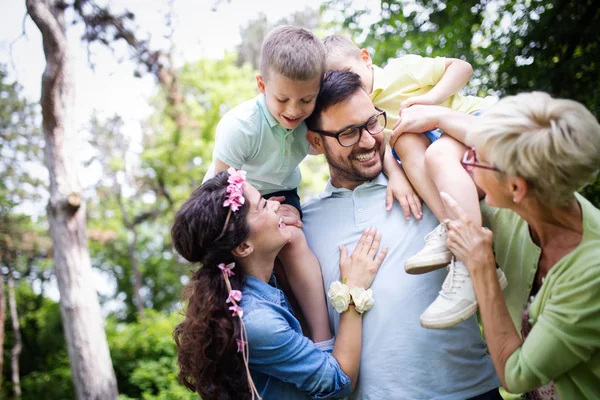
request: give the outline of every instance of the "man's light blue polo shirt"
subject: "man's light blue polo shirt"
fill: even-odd
[[[382,174],[375,180],[365,183],[353,190],[334,188],[330,182],[321,197],[303,204],[303,229],[309,245],[321,264],[326,290],[333,281],[339,280],[339,244],[345,245],[350,254],[363,231],[369,227],[376,227],[382,234],[382,245],[389,246],[389,251],[372,285],[375,302],[374,308],[366,313],[363,320],[362,356],[358,384],[352,398],[377,400],[446,399],[468,399],[496,388],[500,385],[474,317],[449,329],[441,330],[424,329],[420,325],[419,316],[437,296],[446,275],[445,269],[421,275],[407,275],[403,266],[406,259],[419,251],[424,245],[424,236],[439,224],[430,210],[423,206],[423,219],[406,221],[399,205],[396,201],[391,212],[385,212],[386,177]],[[331,329],[337,334],[340,315],[328,304]]]
[[[287,130],[280,125],[267,108],[265,96],[261,93],[253,99],[244,102],[229,111],[220,121],[216,130],[213,161],[204,179],[206,180],[214,176],[215,164],[215,158],[237,169],[244,169],[247,173],[247,180],[263,195],[283,190],[289,190],[297,188],[301,180],[301,174],[298,165],[308,155],[309,144],[306,138],[307,127],[303,121],[295,130]]]

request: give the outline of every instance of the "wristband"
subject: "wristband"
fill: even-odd
[[[374,304],[374,300],[371,289],[366,290],[362,288],[355,287],[350,290],[347,285],[338,281],[331,282],[327,295],[332,306],[339,314],[347,310],[350,304],[354,305],[357,312],[361,314],[371,309]]]

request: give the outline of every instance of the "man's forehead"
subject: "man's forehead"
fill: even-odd
[[[343,101],[336,104],[330,107],[322,113],[321,117],[322,129],[326,131],[335,131],[351,125],[362,124],[373,115],[376,111],[369,96],[363,90],[359,90]]]

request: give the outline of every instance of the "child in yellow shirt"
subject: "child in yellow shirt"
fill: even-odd
[[[451,195],[466,211],[473,222],[482,225],[477,189],[460,162],[467,147],[439,130],[417,133],[394,131],[401,119],[402,110],[416,104],[440,105],[468,113],[475,113],[495,103],[495,97],[482,98],[471,96],[463,96],[457,93],[465,86],[472,73],[472,65],[460,59],[439,57],[431,58],[409,55],[392,60],[383,68],[374,65],[367,50],[358,48],[350,39],[339,35],[330,35],[323,40],[327,52],[326,69],[331,70],[347,70],[357,73],[375,106],[387,112],[386,138],[400,160],[405,172],[413,186],[441,223],[425,237],[425,246],[420,252],[405,261],[405,271],[411,274],[422,274],[448,265],[449,272],[438,297],[421,316],[421,324],[428,328],[444,328],[452,326],[468,318],[476,312],[477,305],[468,270],[462,262],[451,263],[453,255],[446,246],[447,235],[444,221],[447,217],[439,192],[443,191]],[[506,279],[498,272],[501,283],[506,284]]]

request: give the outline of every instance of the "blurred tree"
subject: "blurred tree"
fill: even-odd
[[[182,320],[182,316],[176,312],[169,316],[147,309],[147,317],[143,321],[127,324],[116,323],[113,319],[108,321],[107,330],[111,351],[114,356],[116,373],[119,381],[120,399],[124,400],[133,399],[161,400],[180,399],[196,399],[197,395],[190,392],[177,381],[177,373],[178,369],[175,344],[172,338],[173,327]]]
[[[219,60],[203,59],[193,63],[185,64],[178,73],[183,99],[182,110],[196,125],[193,129],[179,130],[167,111],[170,106],[163,96],[156,97],[153,102],[155,110],[148,124],[144,138],[144,151],[142,155],[142,170],[150,169],[178,206],[199,185],[212,160],[215,130],[220,118],[230,109],[243,101],[251,98],[257,94],[254,77],[255,71],[248,66],[236,67],[234,63],[235,55],[230,54]]]
[[[103,177],[99,183],[97,190],[104,192],[102,197],[104,201],[98,205],[105,206],[112,200],[119,206],[117,212],[120,216],[121,226],[125,229],[129,267],[133,273],[133,291],[138,318],[143,318],[145,305],[142,296],[143,279],[138,258],[139,226],[145,222],[154,219],[169,206],[156,202],[151,208],[145,207],[139,201],[145,194],[156,195],[146,183],[152,183],[152,180],[144,180],[132,167],[127,165],[127,156],[129,152],[129,138],[123,134],[123,120],[117,116],[110,118],[103,125],[94,115],[91,120],[90,133],[90,142],[97,149],[97,154],[94,158],[101,165]],[[130,193],[125,199],[123,193],[124,189]]]
[[[28,102],[21,96],[21,87],[15,82],[8,82],[4,66],[0,64],[0,142],[0,328],[0,384],[3,376],[4,353],[3,355],[6,312],[6,302],[4,279],[8,281],[7,295],[10,306],[11,326],[15,339],[12,344],[11,359],[11,376],[13,394],[18,398],[21,393],[19,360],[22,346],[15,292],[15,279],[31,275],[35,258],[47,258],[49,247],[48,239],[32,229],[30,216],[22,214],[23,211],[31,211],[35,204],[40,202],[44,194],[45,186],[45,175],[41,158],[41,149],[43,142],[39,131],[36,127],[37,108]]]
[[[21,372],[22,398],[26,400],[51,399],[69,400],[74,398],[73,382],[70,370],[67,349],[62,327],[59,304],[33,291],[26,281],[21,280],[15,287],[15,295],[20,324],[23,346],[20,360]],[[14,333],[10,327],[7,330],[7,345],[13,346],[15,341]]]
[[[117,115],[102,122],[94,115],[90,125],[90,142],[95,147],[96,153],[91,161],[100,163],[103,175],[96,186],[96,195],[94,200],[94,209],[90,211],[90,233],[93,264],[113,277],[116,283],[116,296],[125,302],[125,307],[120,313],[122,319],[130,321],[135,319],[132,313],[134,304],[137,317],[143,317],[146,306],[161,310],[172,308],[179,294],[180,278],[185,272],[184,267],[175,261],[166,246],[163,239],[168,231],[166,217],[170,215],[170,203],[160,196],[162,188],[158,187],[152,170],[139,168],[139,155],[130,150],[129,138],[123,132],[123,121]],[[152,268],[158,264],[159,268]]]
[[[42,128],[45,139],[45,158],[50,180],[50,197],[47,209],[50,232],[53,244],[54,267],[60,293],[61,312],[77,398],[84,399],[113,399],[117,397],[117,386],[108,348],[97,296],[92,283],[91,266],[86,234],[85,202],[82,198],[74,164],[73,154],[67,147],[72,144],[74,131],[72,118],[73,98],[73,83],[69,63],[68,46],[65,21],[65,3],[57,0],[25,0],[28,13],[41,32],[46,62],[46,67],[42,77],[41,105],[43,118]]]

